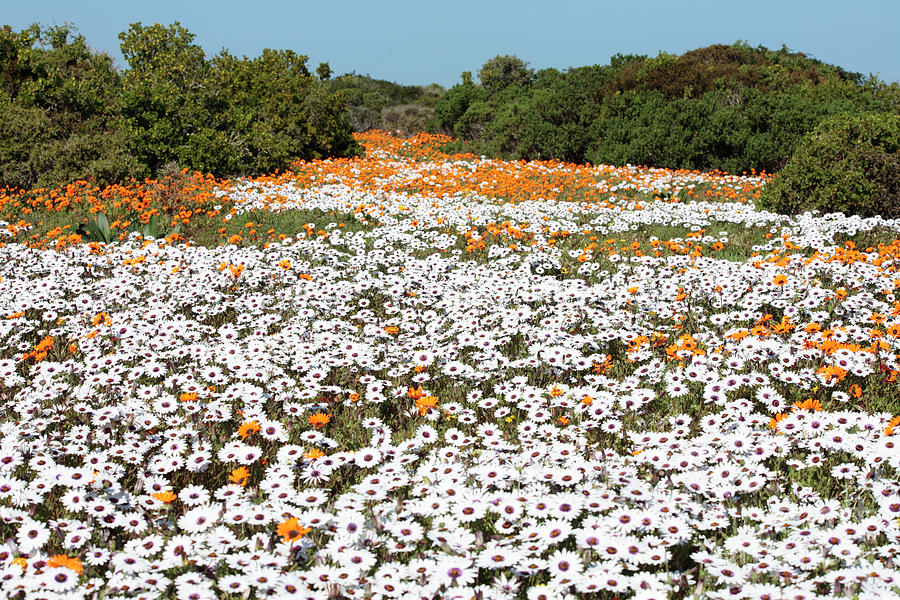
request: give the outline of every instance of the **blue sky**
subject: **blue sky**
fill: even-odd
[[[337,75],[351,71],[405,84],[438,83],[447,87],[459,82],[462,71],[476,72],[486,60],[499,54],[516,54],[536,69],[605,64],[615,53],[656,55],[660,50],[677,54],[714,43],[732,43],[738,40],[775,49],[783,46],[862,74],[877,73],[885,82],[900,81],[900,0],[815,1],[761,0],[740,3],[723,0],[615,2],[580,0],[533,1],[447,0],[291,1],[251,0],[118,2],[83,0],[49,1],[0,0],[0,22],[19,30],[35,22],[51,24],[73,23],[94,49],[107,51],[124,67],[116,36],[133,22],[168,24],[177,21],[197,36],[195,40],[211,56],[226,47],[234,55],[257,56],[263,48],[292,49],[309,57],[311,68],[326,60]]]

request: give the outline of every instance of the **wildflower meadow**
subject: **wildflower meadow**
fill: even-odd
[[[495,160],[441,151],[450,138],[423,134],[407,140],[374,131],[356,135],[365,157],[303,162],[264,178],[220,180],[184,172],[102,189],[85,180],[57,189],[0,191],[0,588],[11,599],[391,598],[488,600],[713,598],[720,599],[890,598],[900,594],[900,445],[894,429],[900,425],[900,221],[829,214],[777,215],[754,208],[768,175]]]

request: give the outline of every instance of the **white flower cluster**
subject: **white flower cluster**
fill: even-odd
[[[325,236],[296,236],[262,249],[233,246],[208,248],[131,238],[105,247],[78,245],[59,251],[0,246],[0,454],[0,586],[8,597],[39,598],[290,598],[574,598],[591,592],[650,600],[677,594],[711,598],[887,598],[900,592],[900,448],[883,397],[896,399],[900,325],[893,257],[881,250],[847,252],[833,236],[897,223],[810,215],[794,219],[756,212],[737,202],[650,202],[638,209],[552,201],[507,204],[475,195],[377,194],[331,181],[313,189],[250,183],[231,191],[247,210],[263,208],[262,197],[280,196],[277,210],[351,211],[380,225],[345,234],[333,223]],[[598,270],[594,258],[582,262],[577,273],[535,272],[533,258],[565,259],[546,232],[568,230],[609,237],[645,225],[678,223],[698,230],[713,220],[772,229],[776,234],[747,262],[681,255],[634,257]],[[536,243],[474,260],[455,247],[458,231],[509,221]],[[420,163],[396,159],[393,176],[413,181],[429,169],[472,169],[472,163]],[[659,191],[661,176],[650,173],[642,191]],[[684,190],[701,176],[687,174],[672,184]]]

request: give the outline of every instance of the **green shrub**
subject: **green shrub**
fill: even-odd
[[[900,218],[900,114],[841,115],[824,121],[804,138],[785,167],[763,190],[759,203],[760,208],[781,213],[795,214],[809,210],[817,210],[823,213],[840,212],[868,217],[879,215],[885,218]]]
[[[401,135],[410,136],[425,130],[426,126],[435,113],[433,108],[415,104],[409,105],[401,105],[389,107],[382,110],[381,121],[383,128],[389,131],[397,132]]]
[[[548,68],[532,74],[519,58],[499,56],[487,62],[480,72],[480,84],[475,84],[468,73],[437,102],[429,130],[456,135],[471,152],[509,159],[555,158],[568,161],[619,164],[627,163],[661,167],[726,171],[736,173],[753,170],[774,173],[784,167],[801,138],[824,119],[841,113],[898,112],[900,108],[900,87],[862,76],[785,49],[774,51],[739,44],[709,46],[677,56],[663,53],[656,57],[614,55],[608,64],[559,71]]]
[[[264,50],[259,58],[234,58],[224,51],[209,61],[191,33],[178,24],[144,26],[136,22],[120,35],[122,53],[129,68],[119,72],[108,54],[92,52],[84,38],[68,25],[45,28],[35,25],[16,33],[10,26],[0,26],[0,188],[56,187],[80,179],[92,179],[99,185],[158,175],[163,166],[170,163],[222,177],[262,174],[287,168],[295,158],[311,159],[354,155],[360,150],[353,137],[344,94],[329,87],[327,65],[320,65],[317,78],[308,71],[306,57],[289,50]]]
[[[349,117],[353,130],[361,132],[376,129],[399,131],[405,136],[423,131],[434,113],[433,107],[445,93],[444,88],[436,84],[426,86],[404,85],[350,73],[332,79],[327,83],[330,90],[343,92],[348,107]]]
[[[145,27],[136,22],[120,36],[123,54],[130,67],[124,77],[124,115],[128,123],[133,152],[155,173],[164,164],[175,162],[184,167],[223,177],[260,174],[285,169],[296,158],[315,159],[333,156],[350,156],[358,152],[343,95],[309,72],[306,57],[289,50],[264,49],[261,55],[252,59],[235,57],[224,51],[208,61],[202,49],[193,43],[193,35],[177,23],[166,27],[156,24]],[[319,78],[327,72],[320,69]]]
[[[496,93],[510,87],[516,87],[520,88],[528,86],[534,78],[534,71],[526,67],[528,63],[513,55],[495,56],[483,64],[478,74],[481,85],[492,94]]]
[[[0,28],[0,186],[23,188],[48,187],[80,179],[93,178],[99,185],[146,174],[144,170],[128,149],[128,141],[120,113],[120,77],[109,55],[91,52],[83,36],[78,35],[67,25],[42,29],[35,25],[17,33],[7,26]]]
[[[435,106],[435,113],[429,129],[433,131],[453,135],[461,139],[471,139],[471,136],[461,135],[457,128],[457,125],[473,104],[480,104],[487,100],[488,94],[483,88],[472,83],[470,77],[464,77],[463,83],[452,87]],[[459,127],[464,130],[465,126]]]

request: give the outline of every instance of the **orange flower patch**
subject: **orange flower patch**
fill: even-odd
[[[887,426],[884,431],[884,434],[887,436],[893,435],[895,433],[895,429],[900,425],[900,415],[894,417],[889,421]]]
[[[314,448],[309,450],[304,453],[303,458],[307,460],[314,460],[325,456],[325,453],[319,449]]]
[[[794,402],[792,405],[794,408],[802,410],[809,410],[814,412],[823,410],[819,400],[814,398],[809,398],[803,401]]]
[[[777,413],[770,421],[768,425],[772,430],[777,430],[780,422],[788,417],[788,413]]]
[[[423,396],[416,400],[415,404],[420,416],[424,416],[432,409],[436,409],[438,405],[438,398],[434,396]]]

